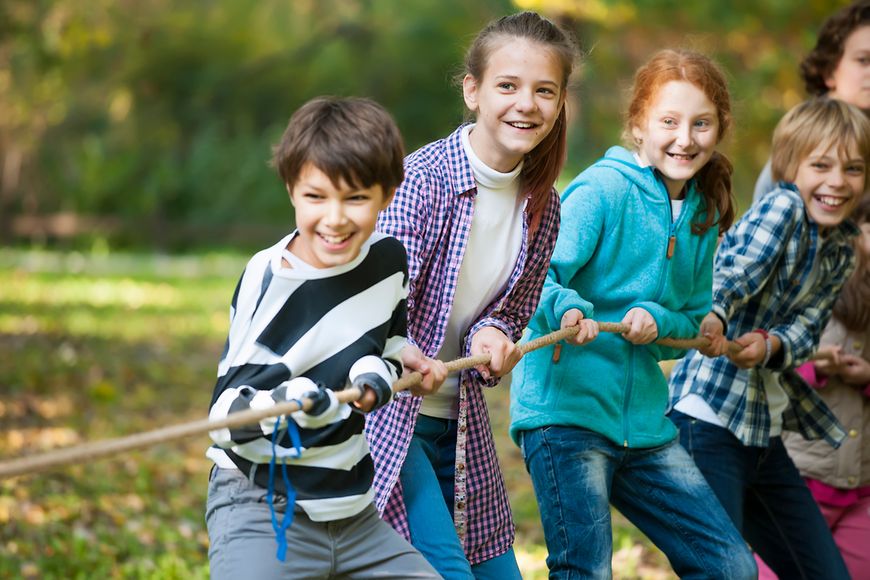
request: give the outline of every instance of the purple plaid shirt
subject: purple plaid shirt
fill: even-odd
[[[461,127],[446,138],[423,147],[405,159],[405,178],[389,207],[379,216],[378,229],[401,240],[407,249],[410,275],[408,337],[428,356],[434,356],[441,349],[472,221],[476,184],[460,139]],[[487,385],[475,371],[464,371],[461,375],[455,474],[454,523],[469,562],[474,565],[505,553],[514,541],[514,528],[504,482],[498,465],[482,388]],[[523,245],[505,291],[484,308],[467,333],[464,346],[465,357],[470,353],[470,337],[485,325],[498,328],[516,342],[536,308],[559,228],[559,199],[554,189],[532,240],[528,240],[529,219],[526,213],[523,226]],[[423,398],[404,393],[391,404],[368,415],[366,431],[376,467],[374,486],[377,506],[386,521],[409,540],[409,531],[399,478]]]

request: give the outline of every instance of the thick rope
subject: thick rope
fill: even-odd
[[[77,464],[184,438],[226,428],[230,429],[258,423],[261,419],[275,417],[310,408],[311,401],[303,398],[300,405],[298,401],[286,401],[265,409],[251,409],[231,414],[219,420],[204,419],[170,426],[114,439],[102,440],[50,451],[36,455],[8,460],[0,462],[0,479],[43,472],[71,464]],[[576,335],[579,331],[579,325],[559,330],[519,345],[522,354],[554,344]],[[469,369],[491,362],[491,355],[486,354],[457,359],[444,363],[449,373]],[[709,345],[709,340],[702,337],[691,339],[659,339],[655,343],[678,349],[696,349]],[[403,391],[422,383],[422,374],[416,371],[403,376],[392,385],[393,392]],[[363,394],[361,389],[351,387],[335,393],[339,403],[348,403],[358,400]],[[600,332],[621,333],[629,331],[629,325],[618,323],[599,322]],[[740,352],[743,348],[733,342],[728,343],[729,354]],[[814,358],[827,358],[822,355]]]

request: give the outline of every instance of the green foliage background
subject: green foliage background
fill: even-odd
[[[294,108],[319,94],[366,95],[383,103],[396,117],[410,150],[448,133],[464,116],[458,88],[452,81],[474,32],[490,19],[523,8],[538,9],[576,31],[586,55],[571,96],[570,152],[564,182],[619,140],[624,93],[635,69],[660,47],[679,46],[701,49],[718,59],[730,75],[736,131],[724,146],[736,165],[736,194],[745,210],[757,172],[766,159],[773,126],[785,110],[804,97],[796,65],[813,44],[819,24],[845,0],[415,0],[5,0],[0,3],[0,245],[57,246],[60,252],[0,249],[0,439],[2,457],[26,455],[51,448],[142,431],[205,416],[227,324],[227,306],[247,252],[273,242],[293,221],[285,190],[266,161]],[[203,521],[208,441],[206,437],[34,477],[0,481],[0,578],[207,578],[207,538]],[[534,496],[517,450],[506,437],[507,389],[494,389],[488,399],[501,462],[518,527],[517,555],[526,578],[546,578],[543,541]],[[672,578],[665,559],[635,529],[614,513],[614,575],[618,578]],[[198,252],[167,258],[166,250]],[[118,254],[117,248],[134,248],[139,254]]]
[[[282,186],[267,165],[270,150],[296,106],[319,94],[368,95],[383,103],[396,117],[410,150],[448,133],[464,116],[460,96],[452,77],[458,72],[464,49],[477,30],[491,18],[522,8],[538,9],[574,30],[587,54],[572,99],[571,144],[567,180],[619,139],[623,95],[635,68],[661,46],[686,46],[703,50],[718,58],[730,74],[737,130],[725,148],[735,159],[737,194],[744,207],[756,174],[767,157],[770,132],[783,111],[803,98],[796,64],[812,45],[818,25],[844,0],[711,0],[697,3],[672,0],[486,0],[226,0],[221,2],[156,0],[8,0],[0,4],[0,235],[5,240],[55,241],[48,229],[20,224],[22,218],[68,215],[101,218],[90,227],[74,230],[80,241],[177,250],[213,245],[252,248],[269,241],[293,219]]]

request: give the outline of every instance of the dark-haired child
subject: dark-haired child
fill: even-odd
[[[365,412],[390,402],[392,382],[402,373],[403,360],[429,375],[436,364],[426,360],[416,349],[406,352],[408,274],[405,250],[397,239],[374,232],[378,213],[387,206],[403,176],[401,136],[390,115],[376,103],[365,99],[318,98],[307,103],[293,115],[273,158],[295,209],[296,230],[250,259],[233,296],[229,335],[220,364],[210,412],[212,420],[251,408],[264,409],[286,400],[313,398],[313,408],[246,427],[211,431],[214,444],[206,454],[215,464],[210,478],[206,519],[211,543],[209,553],[212,578],[440,578],[422,556],[379,517],[373,502],[373,464],[364,432]],[[338,403],[334,393],[351,385],[365,389],[355,407]]]

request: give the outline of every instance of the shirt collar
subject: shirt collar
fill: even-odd
[[[462,145],[461,136],[463,128],[468,124],[464,123],[446,138],[445,142],[447,162],[449,173],[449,177],[452,182],[454,194],[461,195],[476,189],[476,184],[472,168],[467,156]]]

